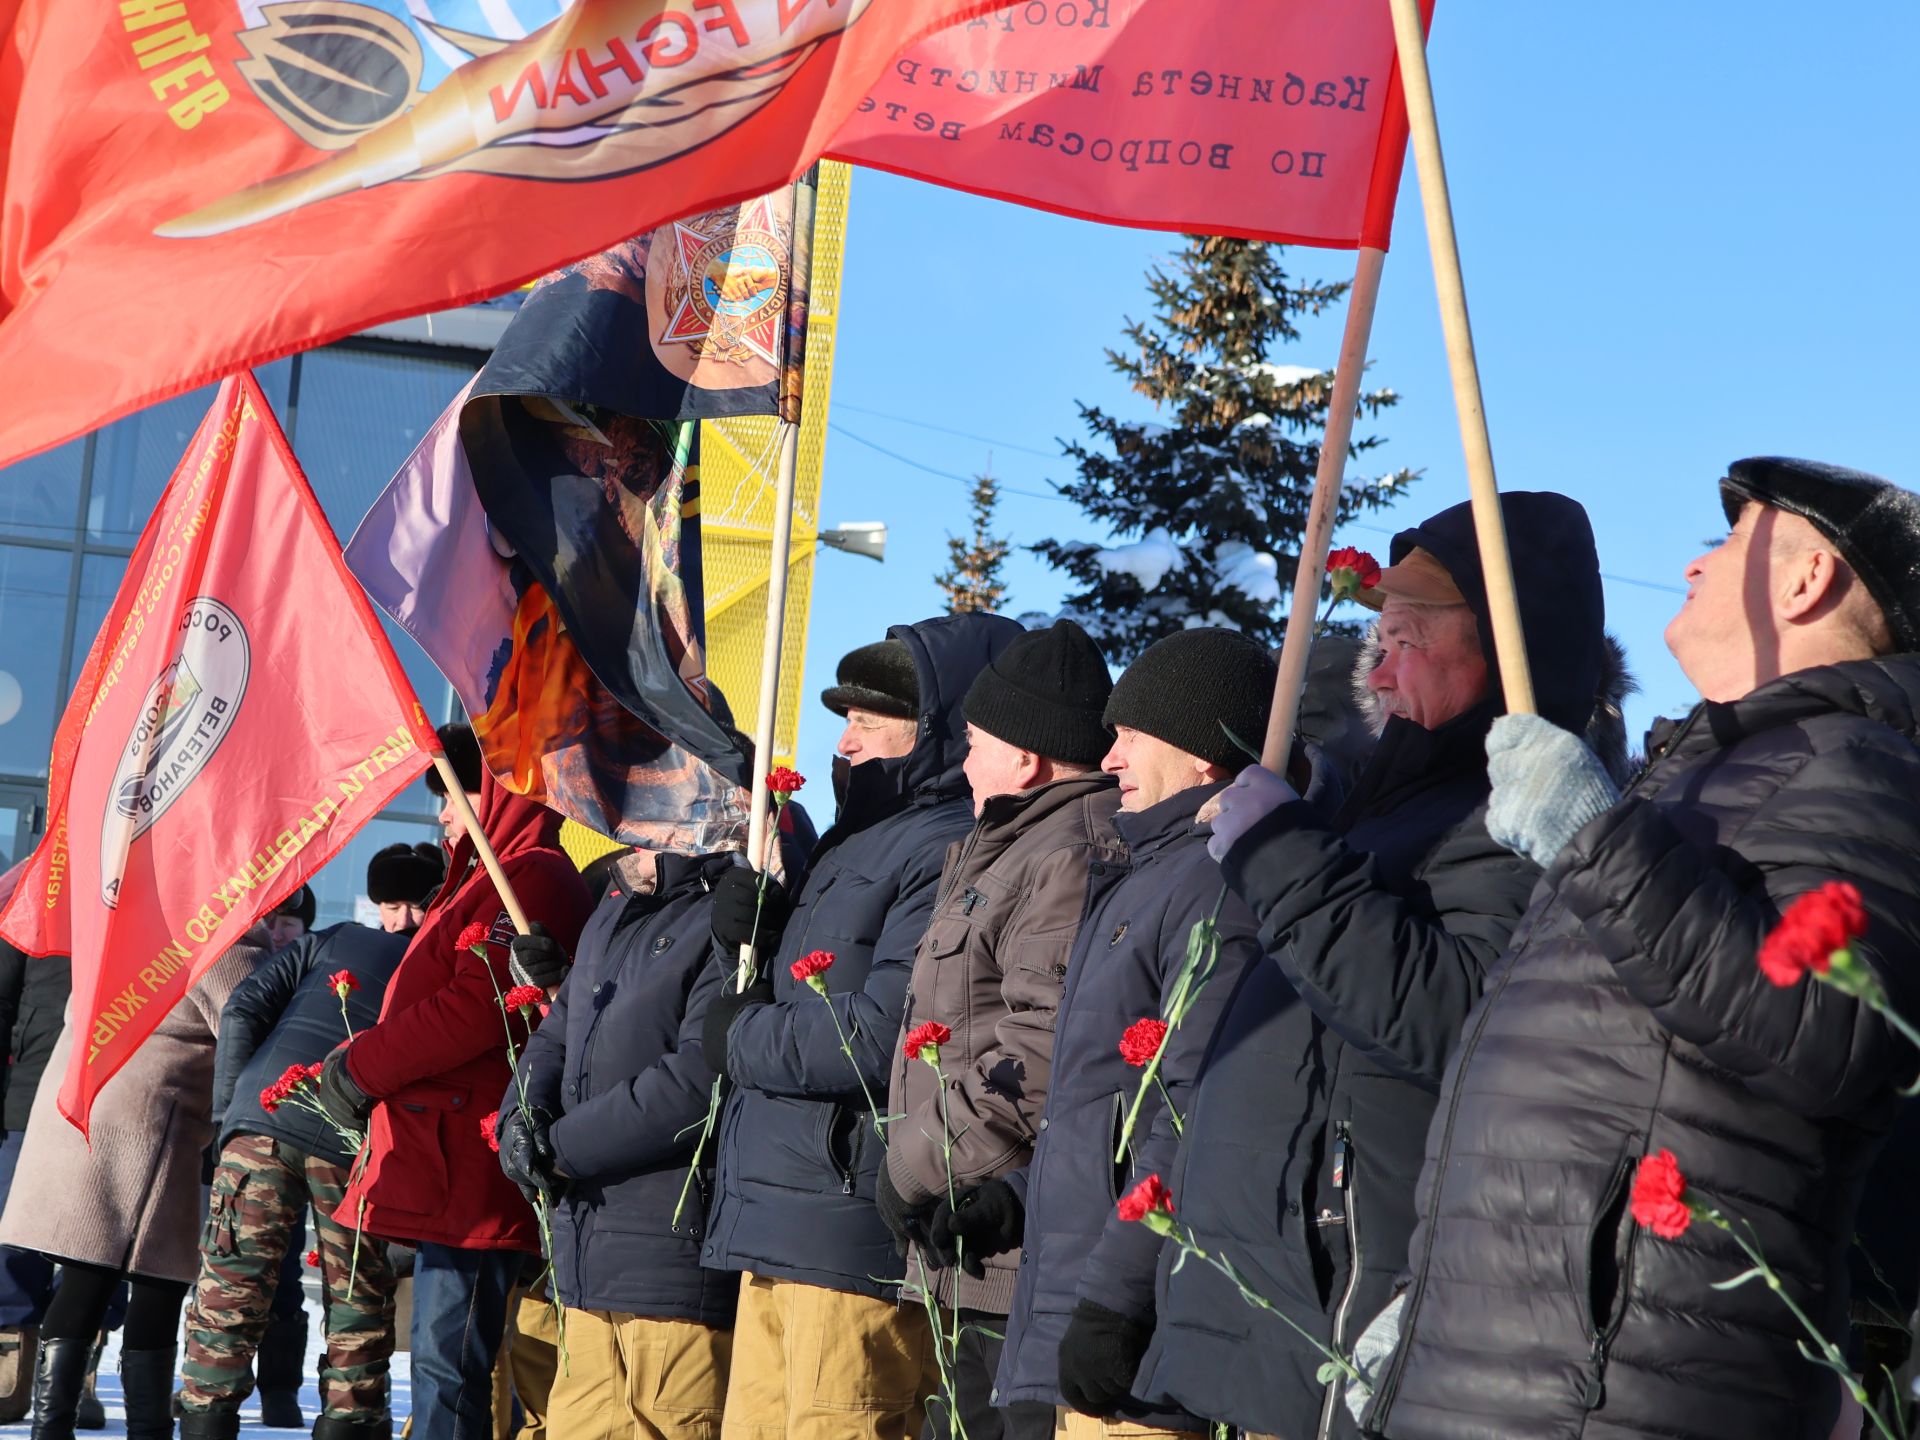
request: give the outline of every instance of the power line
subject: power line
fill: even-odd
[[[943,426],[910,417],[877,410],[841,401],[834,403],[834,408],[862,414],[935,432],[973,440],[1003,449],[1018,451],[1043,458],[1058,460],[1064,457],[1057,451],[1043,450],[1014,442],[983,436],[970,432]]]
[[[837,422],[828,420],[828,428],[897,462],[927,473],[971,486],[977,477],[965,476],[921,463],[878,444],[848,429]],[[1055,493],[1039,492],[1000,485],[1001,493],[1071,503],[1066,497]]]

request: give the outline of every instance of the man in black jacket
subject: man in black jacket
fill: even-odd
[[[1868,923],[1853,950],[1905,1016],[1920,1016],[1920,903],[1913,884],[1920,839],[1920,587],[1920,498],[1873,476],[1804,461],[1738,461],[1720,484],[1732,534],[1686,570],[1690,595],[1667,631],[1668,644],[1705,699],[1684,722],[1654,731],[1647,768],[1618,803],[1603,770],[1575,737],[1535,716],[1504,719],[1489,737],[1492,833],[1546,867],[1546,879],[1449,1062],[1420,1182],[1408,1288],[1374,1327],[1363,1360],[1399,1336],[1398,1350],[1375,1370],[1365,1423],[1395,1440],[1516,1440],[1547,1435],[1613,1440],[1825,1440],[1842,1395],[1835,1376],[1807,1360],[1790,1299],[1830,1341],[1846,1342],[1849,1263],[1862,1187],[1920,1057],[1873,1008],[1811,977],[1781,986],[1755,964],[1761,944],[1793,900],[1830,881],[1857,886]],[[1720,1288],[1749,1268],[1730,1234],[1701,1222],[1666,1240],[1636,1224],[1628,1198],[1640,1159],[1667,1150],[1676,1158],[1690,1196],[1743,1226],[1781,1278],[1781,1295],[1758,1283]]]
[[[318,1440],[380,1440],[389,1433],[388,1362],[393,1349],[394,1281],[382,1244],[332,1220],[357,1149],[322,1115],[294,1101],[270,1102],[269,1089],[291,1065],[314,1065],[358,1031],[376,1023],[387,984],[408,948],[409,934],[347,923],[303,936],[277,953],[232,994],[224,1011],[217,1052],[213,1111],[221,1117],[220,1150],[202,1242],[202,1269],[187,1312],[181,1440],[235,1440],[241,1404],[254,1387],[250,1365],[261,1342],[292,1236],[311,1207],[327,1305],[327,1362],[319,1376],[324,1410],[313,1431]],[[395,845],[373,856],[367,874],[370,898],[421,904],[443,877],[437,851]]]
[[[1326,1357],[1294,1328],[1343,1353],[1389,1296],[1413,1226],[1413,1192],[1443,1066],[1486,975],[1527,905],[1539,868],[1494,842],[1486,832],[1486,732],[1502,708],[1486,596],[1470,509],[1460,504],[1393,538],[1390,569],[1361,598],[1382,612],[1357,678],[1385,720],[1377,747],[1349,797],[1331,813],[1300,800],[1276,774],[1249,766],[1222,796],[1210,846],[1231,886],[1257,917],[1268,962],[1248,973],[1212,1040],[1170,1180],[1180,1216],[1204,1248],[1223,1256],[1281,1315],[1251,1308],[1221,1274],[1163,1247],[1157,1328],[1137,1392],[1250,1431],[1299,1439],[1356,1433],[1337,1391],[1316,1378]],[[1560,494],[1519,492],[1502,496],[1536,689],[1546,712],[1568,726],[1608,725],[1615,760],[1625,768],[1616,694],[1600,701],[1608,651],[1597,557],[1584,509]]]
[[[714,1434],[725,1398],[737,1281],[699,1263],[712,1151],[690,1175],[714,1079],[699,1039],[708,1004],[725,979],[710,962],[713,882],[736,862],[732,854],[691,855],[632,851],[619,861],[613,884],[582,932],[571,971],[522,1058],[517,1083],[500,1099],[499,1124],[501,1166],[530,1196],[544,1192],[552,1200],[553,1292],[565,1306],[569,1365],[555,1380],[545,1415],[546,1433],[577,1440],[651,1435],[696,1437]]]
[[[714,900],[715,963],[728,979],[707,1009],[702,1038],[705,1060],[733,1086],[718,1135],[716,1190],[702,1260],[716,1269],[743,1271],[724,1433],[731,1440],[835,1440],[851,1434],[895,1440],[917,1431],[936,1374],[926,1314],[897,1303],[904,1264],[876,1207],[876,1184],[884,1152],[868,1097],[883,1103],[916,948],[933,909],[945,850],[973,826],[962,701],[974,679],[1023,629],[1004,617],[969,612],[893,627],[887,639],[850,653],[822,701],[847,719],[838,752],[848,762],[841,806],[791,904],[774,888],[759,916],[760,982],[739,994],[730,983],[738,947],[754,928],[754,876],[742,866],[722,879]],[[833,954],[824,997],[790,973],[792,962],[816,950]]]

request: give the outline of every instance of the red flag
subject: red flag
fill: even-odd
[[[465,27],[504,15],[493,35],[437,21],[419,1],[124,0],[106,7],[67,0],[0,0],[0,395],[0,465],[182,390],[396,317],[484,298],[675,218],[767,193],[803,171],[894,57],[934,28],[986,8],[990,0],[598,0],[453,7]],[[521,36],[513,10],[556,17]]]
[[[1033,0],[1009,5],[932,36],[896,62],[828,147],[836,158],[1080,217],[1139,227],[1225,234],[1334,248],[1387,247],[1407,133],[1387,0],[1292,0],[1268,5],[1198,0]]]
[[[57,732],[51,764],[48,831],[0,916],[0,932],[29,954],[69,953],[74,964],[71,1021],[81,1038],[59,1094],[60,1110],[84,1131],[94,1096],[201,974],[259,918],[316,871],[426,766],[437,740],[259,389],[249,373],[225,382],[144,531]]]

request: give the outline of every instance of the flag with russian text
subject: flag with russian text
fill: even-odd
[[[698,550],[689,525],[693,422],[655,422],[558,403],[517,405],[509,452],[490,463],[533,467],[516,473],[522,493],[506,508],[515,525],[503,528],[481,503],[462,428],[484,374],[456,398],[365,516],[345,550],[347,564],[375,603],[418,642],[451,683],[469,714],[487,766],[503,784],[624,843],[699,853],[741,845],[748,815],[746,744],[732,728],[724,702],[704,676],[697,587],[683,573]],[[613,675],[631,689],[630,705],[590,665],[572,628],[577,604]],[[513,534],[544,547],[523,556]]]
[[[944,25],[985,9],[991,0],[304,0],[124,0],[104,6],[57,0],[0,1],[0,465],[58,443],[140,407],[264,361],[409,314],[478,301],[678,218],[771,192],[805,170],[898,53]]]
[[[1387,0],[1292,0],[1264,5],[1212,0],[1020,0],[934,34],[897,60],[833,138],[829,156],[1078,217],[1137,227],[1231,235],[1332,248],[1387,247],[1408,132]]]
[[[437,740],[254,378],[249,373],[225,381],[146,526],[54,738],[46,834],[0,916],[0,933],[30,955],[71,954],[73,1061],[59,1092],[59,1110],[84,1131],[94,1098],[182,995],[252,924],[313,874],[428,765]]]

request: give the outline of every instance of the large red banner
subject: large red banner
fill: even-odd
[[[19,458],[182,390],[390,319],[490,296],[673,219],[769,192],[803,171],[897,54],[941,25],[986,8],[986,0],[558,0],[372,0],[118,0],[0,0],[0,464]]]
[[[48,831],[0,916],[0,933],[31,955],[72,955],[73,1064],[59,1091],[60,1111],[84,1130],[94,1097],[200,975],[262,915],[316,871],[426,766],[437,741],[257,385],[249,373],[225,382],[145,529],[59,727],[51,763]]]
[[[933,35],[897,61],[833,139],[831,156],[994,197],[1128,226],[1226,234],[1335,248],[1387,247],[1408,130],[1387,0],[1291,0],[1262,4],[1176,0],[1021,0]]]

